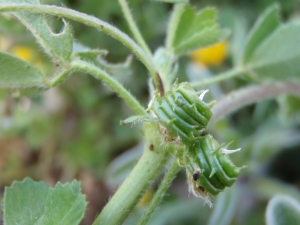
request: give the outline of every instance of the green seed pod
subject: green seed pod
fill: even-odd
[[[206,127],[212,115],[211,108],[215,102],[207,103],[203,102],[202,99],[206,91],[202,92],[197,92],[186,82],[178,84],[176,83],[172,86],[170,91],[166,93],[163,97],[156,95],[156,97],[151,108],[157,117],[161,126],[163,126],[168,132],[168,134],[172,136],[171,140],[178,140],[178,136],[180,138],[179,140],[188,145],[192,144],[194,142],[199,138],[201,133]]]
[[[224,148],[210,135],[204,136],[198,141],[190,145],[187,155],[185,156],[185,160],[187,172],[188,181],[190,186],[190,190],[197,196],[204,198],[209,204],[209,195],[216,195],[225,189],[225,187],[230,187],[234,183],[243,167],[237,168],[231,161],[227,154],[233,153],[241,149],[232,150],[228,150]]]

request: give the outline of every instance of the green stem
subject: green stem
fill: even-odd
[[[151,202],[147,210],[140,219],[137,224],[138,225],[146,225],[149,220],[155,209],[161,202],[163,198],[165,193],[169,187],[171,183],[176,176],[180,168],[181,168],[178,163],[175,159],[172,163],[170,168],[164,177],[164,178],[160,185]]]
[[[211,78],[202,81],[198,81],[192,82],[190,83],[193,88],[203,87],[208,86],[212,84],[227,80],[238,76],[244,73],[245,72],[243,68],[241,67],[237,67],[230,70],[220,74],[216,75],[215,75]]]
[[[89,63],[83,61],[77,60],[73,61],[70,65],[73,71],[74,70],[75,70],[83,72],[88,73],[101,80],[115,91],[131,108],[137,115],[146,115],[145,109],[144,109],[132,94],[128,91],[116,80],[104,71],[97,67]]]
[[[76,21],[95,28],[106,33],[122,43],[134,53],[141,61],[145,66],[149,72],[153,80],[161,95],[164,95],[164,89],[161,80],[160,76],[157,71],[153,62],[143,50],[140,46],[135,43],[129,36],[113,26],[99,19],[92,16],[69,9],[55,6],[44,5],[22,4],[0,4],[0,13],[3,12],[24,11],[34,13],[47,14],[55,16],[62,17]]]
[[[212,111],[213,115],[210,121],[208,127],[214,123],[224,116],[245,106],[251,104],[267,99],[273,98],[281,94],[289,94],[294,95],[300,97],[300,85],[290,82],[277,82],[275,83],[258,85],[254,85],[249,87],[245,87],[239,90],[230,93],[221,99],[217,101],[217,103],[213,106]]]
[[[147,54],[149,56],[147,57],[152,57],[152,53],[141,34],[133,18],[127,3],[126,0],[119,0],[119,2],[122,8],[123,12],[124,15],[127,22],[134,37],[137,42]]]
[[[169,22],[167,35],[166,42],[166,47],[168,50],[172,50],[173,43],[174,41],[177,28],[180,21],[180,18],[183,12],[186,5],[186,3],[179,3],[175,5]]]
[[[74,68],[69,68],[67,69],[63,69],[63,71],[59,74],[54,77],[50,82],[48,85],[50,88],[51,86],[51,88],[56,86],[63,82],[73,71],[74,73]]]
[[[158,132],[158,127],[157,123],[144,123],[145,131],[146,143],[144,152],[142,156],[136,166],[117,191],[109,201],[95,221],[92,225],[115,225],[122,224],[128,216],[138,201],[142,196],[144,192],[148,189],[149,185],[159,177],[167,161],[169,156],[168,149],[161,148],[161,140],[160,136]]]

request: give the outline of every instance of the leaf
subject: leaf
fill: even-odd
[[[41,87],[45,87],[43,80],[43,74],[35,67],[29,63],[21,59],[9,54],[4,52],[0,52],[0,87],[11,88],[20,88]]]
[[[300,39],[300,23],[295,23],[281,24],[278,19],[278,5],[273,5],[266,10],[266,11],[259,19],[250,33],[248,39],[243,58],[243,66],[253,79],[275,79],[288,80],[295,77],[299,79],[300,70],[300,66],[299,62],[300,58],[300,47],[299,43]]]
[[[252,56],[247,63],[246,66],[251,72],[254,77],[260,76],[258,77],[271,78],[275,79],[277,78],[285,80],[294,77],[299,77],[300,69],[299,59],[300,61],[300,49],[299,40],[300,34],[300,24],[287,24],[289,25],[284,25],[279,28],[258,47],[254,52]]]
[[[4,197],[4,225],[11,225],[17,224],[28,225],[51,225],[55,224],[60,225],[70,225],[79,224],[84,215],[86,207],[85,195],[81,194],[80,182],[74,181],[65,184],[57,183],[55,188],[51,188],[44,182],[35,182],[29,178],[25,178],[22,182],[14,182],[11,187],[6,187]]]
[[[277,29],[280,24],[278,15],[279,7],[277,4],[273,4],[275,5],[270,6],[258,19],[254,26],[251,30],[248,36],[245,46],[246,46],[244,52],[243,61],[246,62],[251,56],[254,51],[266,38],[268,36]]]
[[[99,56],[100,55],[107,55],[108,51],[107,50],[97,49],[91,49],[85,46],[78,42],[74,42],[73,44],[72,57],[74,59],[78,57],[83,60],[93,60]]]
[[[9,14],[11,14],[21,21],[32,33],[48,55],[55,61],[62,65],[66,64],[70,57],[72,52],[73,39],[71,29],[69,25],[63,19],[64,26],[63,30],[57,34],[53,33],[53,32],[47,23],[45,17],[45,15],[28,13],[26,12],[13,12]],[[0,0],[0,3],[14,3],[19,4],[23,3],[36,4],[40,4],[39,0]]]
[[[130,67],[132,59],[132,57],[131,56],[127,57],[126,61],[121,63],[109,63],[103,58],[108,54],[108,50],[96,49],[91,49],[85,46],[78,42],[75,42],[73,46],[73,51],[72,58],[73,60],[78,59],[89,62],[98,67],[105,70],[106,71],[111,75],[115,77],[123,78],[124,79],[119,79],[122,83],[126,83],[127,79],[128,80],[126,76],[123,75],[128,75],[132,74],[131,68]]]
[[[222,225],[229,225],[236,211],[236,209],[238,204],[239,196],[240,198],[238,188],[235,186],[232,187],[227,189],[217,197],[215,204],[214,202],[215,206],[213,212],[208,223],[208,225],[217,225],[215,224]]]
[[[216,14],[216,10],[212,8],[208,8],[196,14],[195,9],[188,5],[186,5],[184,11],[183,11],[175,33],[175,37],[173,43],[172,43],[175,54],[184,54],[196,49],[205,47],[213,44],[218,42],[224,38],[227,34],[223,31],[221,31],[219,26],[216,22],[217,19]]]
[[[300,225],[300,202],[299,202],[292,198],[288,196],[280,195],[276,195],[278,196],[273,197],[268,204],[266,212],[266,224],[269,225],[288,225],[286,224]]]

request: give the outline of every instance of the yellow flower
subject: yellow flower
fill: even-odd
[[[14,54],[14,55],[26,61],[32,61],[34,57],[34,54],[30,47],[24,46],[17,46],[15,47],[10,51]]]
[[[216,44],[215,45],[200,49],[195,51],[190,54],[191,57],[193,62],[201,64],[208,66],[217,66],[221,64],[224,60],[226,56],[227,42],[225,41],[223,41]]]
[[[138,203],[138,206],[145,206],[151,201],[153,196],[153,192],[152,190],[148,190],[140,200]]]

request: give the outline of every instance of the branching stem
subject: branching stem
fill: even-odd
[[[117,81],[103,70],[89,63],[83,61],[77,60],[76,60],[71,63],[71,68],[75,71],[79,71],[84,72],[90,74],[98,79],[102,81],[115,91],[129,106],[137,115],[144,115],[148,114],[145,111],[145,110],[131,93],[127,90]]]
[[[136,24],[133,18],[129,8],[128,4],[126,0],[119,0],[119,2],[122,8],[123,12],[124,15],[127,22],[134,37],[137,42],[147,54],[149,56],[147,57],[152,57],[152,55],[151,51],[145,41]]]
[[[94,225],[108,225],[106,224],[115,225],[122,224],[128,216],[138,201],[151,184],[160,176],[167,161],[169,157],[169,149],[162,149],[161,144],[161,140],[160,136],[158,132],[158,125],[155,123],[144,123],[146,143],[144,152],[142,156],[137,164],[130,174],[126,179],[106,205],[102,211],[93,224]]]
[[[199,81],[191,82],[191,86],[194,88],[209,86],[209,85],[230,79],[238,76],[243,74],[245,72],[243,68],[241,67],[237,67],[230,70],[220,74],[216,75],[215,75],[211,78],[205,80]]]
[[[121,31],[115,27],[99,19],[92,16],[69,9],[55,6],[44,5],[22,4],[0,4],[0,13],[3,12],[24,11],[34,13],[47,14],[55,16],[62,17],[76,21],[95,28],[106,33],[122,43],[134,53],[141,61],[145,66],[149,72],[155,84],[162,96],[164,95],[164,88],[160,76],[157,71],[153,62],[143,50],[140,46],[135,43],[129,36]]]
[[[176,176],[180,168],[179,164],[178,164],[177,160],[174,160],[171,165],[171,166],[166,174],[163,179],[159,187],[150,203],[147,210],[139,220],[137,224],[138,225],[146,225],[149,220],[155,209],[161,202],[165,194],[171,183]]]

